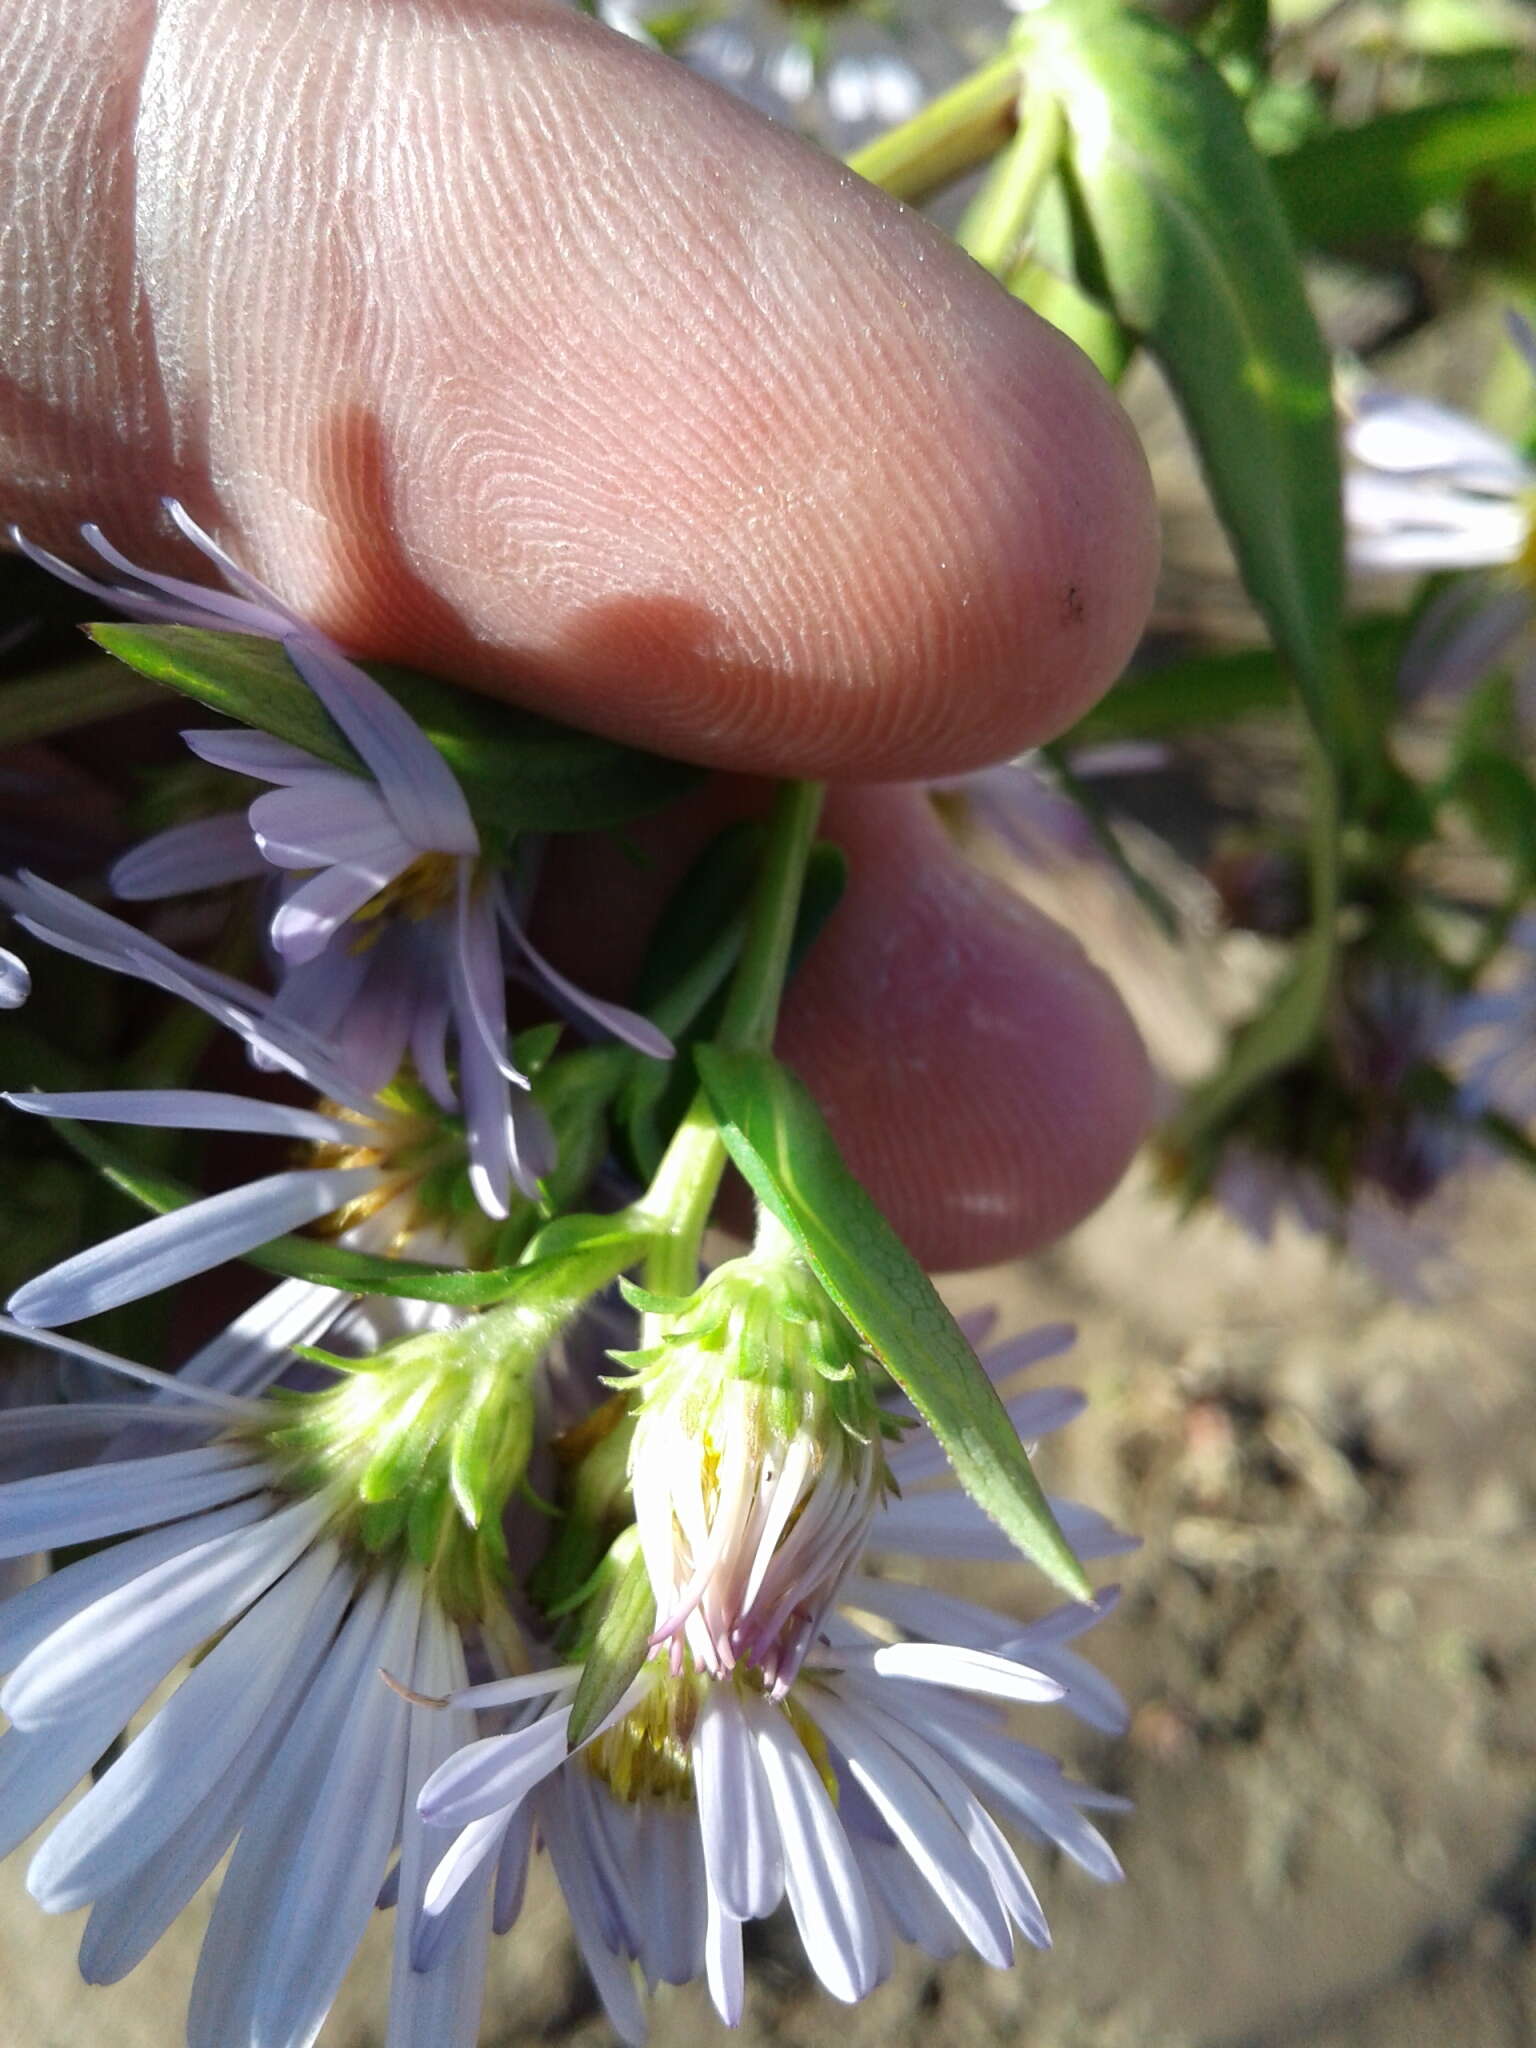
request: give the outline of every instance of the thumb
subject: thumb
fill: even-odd
[[[1135,439],[1085,360],[916,217],[668,61],[544,0],[28,0],[0,34],[0,324],[10,368],[0,387],[2,510],[56,546],[88,515],[147,563],[174,554],[152,502],[172,489],[282,594],[359,651],[429,666],[616,735],[706,762],[786,773],[890,777],[958,771],[1059,731],[1118,673],[1148,604],[1154,551],[1150,492]]]

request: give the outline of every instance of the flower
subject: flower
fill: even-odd
[[[835,154],[846,154],[876,132],[914,116],[926,102],[1000,47],[1011,16],[993,0],[949,0],[942,11],[872,0],[800,0],[731,0],[724,7],[700,10],[703,21],[669,43],[685,64],[772,117],[796,126]],[[660,9],[631,0],[606,0],[601,10],[609,25],[644,35]]]
[[[645,2025],[633,1965],[649,1984],[704,1977],[726,2022],[740,2020],[743,1992],[742,1926],[788,1900],[812,1968],[836,1998],[860,1999],[886,1974],[895,1938],[947,1957],[964,1941],[998,1967],[1012,1960],[1014,1928],[1039,1947],[1050,1938],[1038,1900],[1000,1821],[1029,1839],[1055,1844],[1100,1880],[1118,1879],[1119,1863],[1083,1811],[1124,1803],[1067,1778],[1053,1758],[1008,1733],[1000,1705],[1060,1700],[1097,1728],[1124,1728],[1119,1696],[1067,1645],[1113,1604],[1066,1607],[1030,1627],[971,1603],[879,1576],[871,1564],[847,1578],[783,1687],[780,1666],[740,1659],[722,1676],[658,1647],[601,1726],[568,1753],[569,1722],[582,1667],[572,1663],[463,1690],[450,1706],[512,1712],[516,1725],[458,1751],[423,1788],[419,1810],[429,1825],[457,1831],[426,1887],[414,1951],[418,1968],[439,1968],[490,1896],[498,1929],[515,1919],[535,1829],[547,1847],[571,1913],[576,1938],[613,2023],[627,2041],[642,2039]],[[916,1490],[876,1512],[866,1554],[993,1556],[1008,1548],[984,1514],[951,1492],[919,1490],[946,1469],[939,1447],[920,1429],[891,1454],[891,1469]],[[1009,1410],[1031,1431],[1059,1427],[1080,1405],[1077,1395],[1043,1389],[1012,1397]],[[999,1348],[984,1362],[1003,1381],[1071,1341],[1058,1327]],[[1128,1540],[1090,1512],[1055,1503],[1068,1533],[1089,1556],[1127,1547]]]
[[[1464,415],[1425,399],[1373,384],[1345,393],[1345,508],[1349,561],[1356,570],[1424,573],[1469,570],[1480,573],[1450,585],[1427,605],[1403,653],[1398,681],[1406,694],[1462,693],[1508,658],[1515,662],[1517,699],[1528,722],[1536,712],[1536,519],[1536,468],[1517,449]],[[1508,323],[1512,340],[1536,375],[1536,336],[1521,317],[1511,314]]]
[[[670,1057],[671,1042],[643,1017],[579,991],[534,948],[448,763],[389,692],[237,565],[174,499],[165,501],[175,525],[222,573],[235,595],[139,569],[90,524],[81,529],[86,543],[126,582],[98,583],[15,535],[29,557],[78,588],[135,617],[274,638],[359,756],[366,774],[353,774],[261,731],[188,731],[187,744],[206,762],[273,785],[246,811],[175,825],[124,856],[112,873],[118,894],[143,901],[279,871],[286,878],[268,931],[283,977],[273,1013],[327,1036],[358,1086],[371,1094],[394,1080],[408,1053],[421,1083],[442,1109],[464,1112],[479,1198],[489,1214],[505,1216],[512,1183],[531,1196],[553,1161],[548,1125],[528,1097],[529,1079],[512,1061],[507,1046],[505,937],[560,1001],[654,1058]],[[449,1038],[457,1053],[457,1085],[448,1071]]]
[[[79,1960],[89,1982],[115,1982],[139,1962],[234,1845],[198,1964],[187,2031],[192,2048],[222,2048],[232,2040],[307,2041],[318,2031],[401,1845],[401,1897],[413,1898],[423,1852],[413,1801],[456,1737],[447,1719],[421,1722],[376,1677],[382,1663],[421,1686],[461,1685],[467,1675],[458,1631],[436,1594],[432,1573],[402,1549],[372,1556],[347,1539],[342,1486],[304,1493],[267,1442],[269,1406],[178,1383],[60,1337],[43,1342],[158,1386],[160,1400],[67,1408],[13,1412],[0,1419],[0,1435],[52,1430],[73,1455],[65,1469],[0,1485],[0,1552],[107,1543],[0,1605],[0,1663],[10,1672],[0,1696],[11,1725],[0,1741],[0,1848],[14,1848],[56,1809],[176,1667],[203,1651],[170,1698],[54,1827],[28,1869],[31,1893],[51,1913],[91,1906]],[[451,1970],[428,1982],[399,1961],[390,2043],[472,2042],[481,1984],[472,1940]]]
[[[30,1113],[173,1129],[236,1132],[307,1142],[313,1161],[190,1203],[73,1256],[22,1286],[8,1303],[13,1316],[33,1326],[68,1322],[179,1283],[288,1232],[329,1217],[341,1229],[369,1220],[374,1244],[391,1250],[422,1224],[433,1177],[463,1171],[465,1143],[424,1096],[396,1089],[374,1097],[359,1092],[303,1030],[273,1016],[269,1001],[236,982],[187,962],[124,923],[31,876],[14,883],[0,882],[0,896],[32,934],[79,957],[142,978],[198,1006],[317,1092],[323,1106],[303,1107],[212,1091],[168,1088],[9,1094],[11,1106]]]
[[[1450,1256],[1451,1225],[1465,1170],[1482,1157],[1474,1110],[1467,1095],[1432,1086],[1462,1031],[1461,1010],[1446,979],[1429,962],[1366,957],[1346,959],[1327,1033],[1314,1062],[1283,1077],[1251,1105],[1248,1124],[1225,1139],[1210,1178],[1210,1196],[1251,1238],[1268,1245],[1283,1217],[1340,1248],[1393,1292],[1419,1304],[1438,1299],[1455,1273]]]
[[[1469,993],[1453,1010],[1451,1022],[1461,1076],[1461,1100],[1467,1114],[1477,1119],[1490,1110],[1523,1125],[1536,1119],[1536,916],[1528,915],[1517,921],[1508,937],[1508,975],[1502,982]]]
[[[792,1245],[773,1241],[716,1269],[687,1302],[664,1302],[631,1291],[631,1300],[650,1309],[642,1349],[614,1355],[634,1370],[639,1400],[628,1461],[635,1520],[658,1609],[653,1645],[668,1644],[673,1671],[682,1671],[686,1650],[697,1670],[722,1679],[743,1662],[758,1667],[773,1698],[782,1696],[865,1539],[888,1479],[871,1360]]]
[[[314,1391],[284,1387],[259,1402],[209,1387],[210,1360],[193,1361],[201,1379],[169,1378],[62,1337],[40,1342],[155,1389],[155,1399],[0,1412],[0,1443],[12,1452],[51,1438],[57,1454],[47,1471],[0,1484],[0,1556],[119,1539],[0,1605],[1,1698],[12,1728],[0,1741],[0,1853],[45,1820],[179,1663],[198,1658],[171,1698],[53,1829],[29,1868],[29,1890],[48,1912],[92,1906],[80,1957],[88,1981],[113,1982],[140,1960],[234,1843],[194,1983],[188,2032],[192,2048],[313,2040],[381,1893],[399,1896],[391,2044],[474,2043],[483,1969],[472,1937],[430,1981],[409,1968],[409,1942],[431,1864],[416,1795],[473,1729],[468,1713],[418,1718],[377,1676],[382,1666],[409,1688],[448,1693],[467,1685],[462,1625],[509,1642],[503,1513],[531,1450],[538,1377],[549,1339],[579,1304],[530,1292],[525,1299],[424,1332],[414,1304],[374,1310],[385,1344]],[[295,1363],[288,1348],[269,1358],[268,1381]]]

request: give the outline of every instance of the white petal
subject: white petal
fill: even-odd
[[[243,812],[176,825],[149,838],[119,858],[109,871],[109,883],[116,897],[130,901],[155,901],[170,896],[221,887],[260,876],[265,867]]]
[[[865,1658],[849,1657],[849,1663],[867,1662],[877,1674],[924,1684],[946,1686],[1016,1702],[1037,1704],[1054,1702],[1063,1696],[1060,1683],[1029,1667],[993,1653],[941,1643],[900,1643],[873,1648]]]
[[[36,1727],[93,1709],[97,1701],[117,1700],[125,1720],[162,1678],[252,1604],[299,1556],[314,1538],[325,1516],[321,1503],[307,1499],[187,1550],[75,1615],[18,1664],[0,1692],[0,1706],[18,1727]]]
[[[355,1143],[357,1126],[306,1108],[226,1093],[175,1088],[136,1090],[6,1093],[0,1097],[14,1107],[38,1115],[189,1131],[202,1130],[281,1136],[321,1143]]]
[[[19,1289],[7,1305],[18,1321],[41,1324],[68,1323],[167,1288],[331,1213],[379,1184],[382,1176],[369,1168],[297,1169],[211,1196],[150,1220],[63,1262]]]
[[[267,1474],[253,1459],[224,1446],[208,1446],[107,1466],[98,1465],[13,1482],[0,1489],[0,1556],[21,1556],[37,1551],[76,1545],[189,1515],[260,1489]]]
[[[711,1890],[728,1916],[738,1921],[767,1917],[777,1906],[784,1892],[783,1859],[770,1797],[748,1721],[734,1687],[728,1684],[706,1689],[692,1750],[700,1828]]]
[[[754,1738],[769,1789],[782,1845],[787,1895],[812,1969],[833,1996],[851,2003],[866,1995],[878,1980],[879,1939],[873,1915],[858,1867],[816,1768],[782,1713],[755,1703],[751,1709]]]
[[[191,1817],[259,1733],[286,1674],[288,1652],[336,1567],[337,1551],[329,1544],[305,1557],[228,1630],[116,1762],[60,1822],[29,1867],[28,1888],[45,1911],[71,1911],[123,1882]]]

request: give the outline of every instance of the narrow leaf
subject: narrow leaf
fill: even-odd
[[[1339,248],[1382,237],[1413,238],[1427,209],[1438,204],[1460,202],[1479,192],[1519,194],[1536,190],[1536,94],[1392,110],[1358,126],[1329,131],[1270,161],[1274,179],[1297,236],[1317,248]]]
[[[573,1750],[596,1730],[617,1705],[645,1661],[655,1620],[655,1601],[638,1544],[613,1589],[587,1655],[572,1705],[567,1742]]]
[[[403,668],[360,664],[400,702],[444,756],[460,782],[478,824],[495,834],[584,830],[618,825],[665,806],[698,778],[698,770],[560,724]],[[134,669],[232,718],[301,747],[329,765],[360,775],[365,772],[355,753],[276,642],[259,637],[176,626],[109,624],[89,628],[96,642]]]
[[[1250,593],[1291,666],[1318,731],[1332,740],[1342,594],[1339,476],[1328,358],[1309,306],[1283,211],[1232,94],[1185,37],[1139,11],[1108,0],[1058,0],[1021,18],[1016,37],[1033,87],[1055,93],[1069,121],[1068,175],[1089,253],[1102,273],[1102,293],[1122,324],[1156,355],[1177,395]]]
[[[827,1292],[928,1423],[968,1492],[1046,1574],[1076,1600],[1092,1597],[1082,1569],[1053,1516],[1019,1437],[973,1350],[929,1280],[845,1165],[816,1105],[799,1081],[768,1055],[706,1047],[697,1052],[699,1070],[732,1157],[758,1197],[795,1237]]]

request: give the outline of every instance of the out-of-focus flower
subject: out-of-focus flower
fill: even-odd
[[[1516,448],[1466,416],[1432,401],[1377,384],[1344,392],[1345,514],[1350,566],[1367,572],[1478,572],[1451,584],[1430,602],[1403,653],[1399,680],[1405,694],[1461,694],[1505,661],[1514,667],[1517,700],[1528,722],[1536,709],[1536,467]],[[1536,374],[1536,337],[1524,319],[1511,315],[1508,327],[1515,344]]]
[[[14,1009],[23,1006],[30,992],[30,974],[24,962],[18,956],[0,947],[0,1009]]]
[[[1467,1169],[1484,1156],[1469,1095],[1417,1086],[1451,1060],[1464,1029],[1464,1007],[1430,965],[1377,959],[1347,964],[1328,1032],[1313,1066],[1287,1077],[1258,1099],[1245,1125],[1225,1139],[1210,1184],[1210,1196],[1257,1242],[1268,1244],[1284,1220],[1337,1246],[1387,1288],[1413,1302],[1437,1300],[1457,1271],[1451,1251],[1455,1211]]]
[[[1453,1011],[1452,1023],[1457,1045],[1456,1065],[1462,1081],[1462,1100],[1469,1114],[1477,1117],[1490,1110],[1522,1125],[1536,1119],[1536,915],[1520,918],[1509,935],[1506,978],[1466,996]]]
[[[553,1163],[550,1133],[507,1046],[505,939],[561,1001],[652,1057],[669,1057],[671,1044],[647,1019],[579,991],[535,950],[448,764],[395,699],[323,635],[247,574],[173,500],[166,503],[177,528],[223,573],[235,596],[137,568],[89,524],[82,537],[124,582],[101,584],[15,536],[31,558],[75,586],[138,618],[257,634],[276,640],[355,750],[367,774],[349,773],[260,731],[189,731],[184,737],[200,759],[273,786],[242,812],[175,825],[119,860],[112,876],[119,895],[145,901],[280,871],[286,879],[269,930],[283,982],[272,1011],[328,1039],[356,1085],[371,1094],[394,1080],[408,1054],[421,1084],[442,1109],[464,1111],[479,1199],[490,1214],[505,1214],[512,1183],[531,1196]]]
[[[697,24],[667,39],[683,62],[776,119],[792,124],[836,154],[846,154],[879,131],[906,119],[1000,48],[1013,16],[998,0],[949,0],[940,8],[899,0],[724,0],[697,8]],[[610,25],[643,37],[664,10],[646,0],[604,0],[601,12]]]
[[[420,1809],[428,1824],[459,1831],[428,1885],[415,1949],[419,1966],[436,1968],[491,1895],[498,1930],[517,1917],[534,1829],[548,1848],[583,1954],[615,2026],[631,2042],[646,2029],[635,1969],[648,1984],[704,1978],[724,2019],[739,2021],[743,1995],[742,1926],[788,1901],[813,1969],[836,1998],[859,1999],[885,1976],[898,1938],[945,1958],[966,1943],[998,1967],[1012,1960],[1014,1927],[1034,1946],[1049,1941],[1043,1911],[1000,1822],[1030,1840],[1053,1844],[1103,1881],[1120,1876],[1116,1858],[1083,1811],[1124,1803],[1067,1779],[1054,1759],[1010,1735],[999,1703],[1061,1701],[1101,1730],[1125,1726],[1119,1696],[1068,1645],[1112,1604],[1064,1608],[1029,1627],[967,1601],[879,1575],[877,1556],[988,1558],[1013,1552],[982,1512],[947,1486],[924,1490],[948,1472],[941,1450],[920,1427],[890,1453],[890,1469],[909,1492],[883,1501],[870,1526],[865,1557],[800,1653],[792,1684],[745,1656],[716,1676],[665,1646],[650,1658],[602,1727],[571,1754],[566,1741],[580,1665],[568,1665],[459,1692],[452,1705],[512,1711],[516,1725],[460,1751],[425,1786]],[[1017,1425],[1032,1435],[1062,1425],[1081,1404],[1066,1390],[1033,1390],[1008,1401]],[[1065,1347],[1071,1333],[1054,1328],[997,1348],[985,1361],[1007,1391],[1016,1371]],[[1054,1502],[1065,1531],[1084,1556],[1107,1555],[1130,1542],[1089,1510]]]

